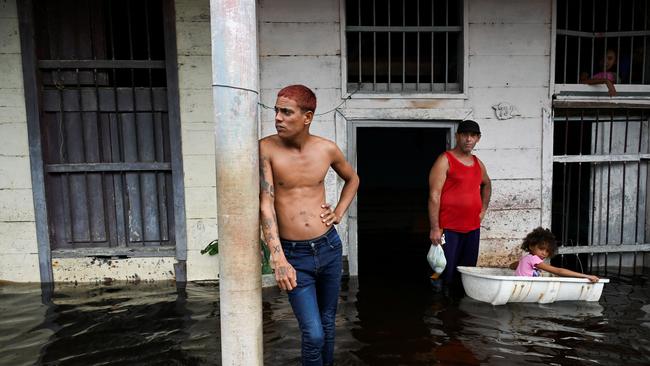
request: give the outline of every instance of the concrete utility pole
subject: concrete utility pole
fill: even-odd
[[[236,365],[251,366],[263,364],[262,345],[261,268],[260,260],[258,136],[258,60],[256,30],[256,0],[210,0],[212,55],[213,92],[215,114],[216,151],[220,276],[220,305],[222,366]]]

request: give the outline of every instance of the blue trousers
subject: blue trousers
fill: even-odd
[[[480,233],[480,228],[466,233],[461,233],[446,229],[444,229],[445,241],[443,248],[447,262],[447,264],[441,276],[444,284],[449,286],[460,283],[460,277],[456,266],[476,266],[478,256]]]
[[[282,246],[287,259],[297,272],[297,287],[288,292],[289,300],[300,327],[302,335],[302,365],[328,365],[333,364],[333,358],[335,335],[335,319],[340,288],[342,269],[342,243],[336,230],[333,226],[328,232],[321,236],[312,240],[300,241],[281,240]]]

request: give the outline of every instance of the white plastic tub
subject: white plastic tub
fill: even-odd
[[[549,303],[556,301],[598,301],[601,296],[604,284],[609,282],[609,279],[600,279],[597,283],[593,283],[586,279],[566,277],[530,277],[514,276],[514,271],[504,268],[469,267],[458,266],[458,270],[461,274],[463,285],[468,296],[474,299],[496,305],[500,305],[510,302],[526,302]]]

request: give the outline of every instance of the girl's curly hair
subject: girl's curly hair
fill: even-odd
[[[539,246],[546,247],[549,252],[549,257],[552,257],[555,253],[557,249],[556,239],[553,233],[548,229],[538,227],[526,235],[521,246],[521,249],[527,252],[531,252],[531,247],[535,246]]]

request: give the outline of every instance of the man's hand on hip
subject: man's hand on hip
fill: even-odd
[[[340,221],[340,216],[339,218],[331,207],[331,204],[327,203],[324,204],[320,206],[323,208],[323,212],[320,214],[321,220],[324,223],[328,226],[332,225],[333,224],[338,224]]]

